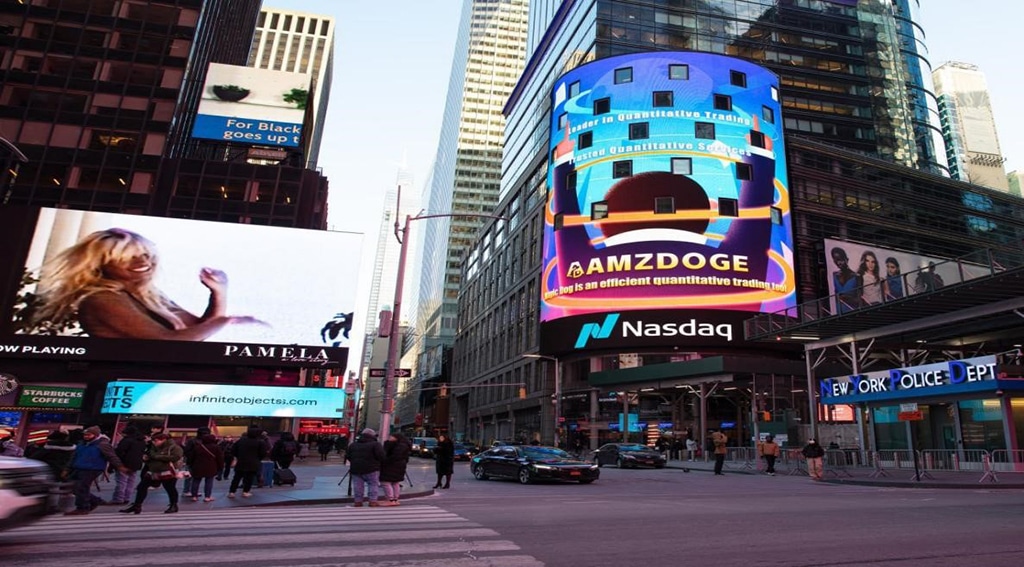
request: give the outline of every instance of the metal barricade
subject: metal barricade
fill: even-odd
[[[786,449],[782,451],[779,464],[788,469],[787,475],[797,475],[808,476],[805,457],[804,459],[801,449]]]
[[[908,449],[901,450],[880,450],[875,452],[875,469],[914,469],[914,456],[912,451]]]
[[[964,471],[983,471],[983,458],[988,452],[984,450],[971,449],[973,450],[922,450],[920,454],[919,465],[923,470],[959,472]]]
[[[728,448],[725,460],[726,465],[731,468],[755,470],[757,458],[756,449],[748,447],[735,447]]]
[[[824,475],[831,475],[837,477],[850,477],[854,476],[847,470],[850,464],[850,458],[848,452],[841,450],[834,449],[832,450],[826,450],[823,460],[824,470]]]
[[[1001,472],[1024,472],[1024,450],[996,450],[991,452],[990,456],[991,470]]]

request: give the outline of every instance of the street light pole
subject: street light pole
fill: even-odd
[[[553,362],[555,367],[554,394],[554,425],[553,436],[554,446],[559,447],[560,439],[559,430],[560,430],[562,415],[562,387],[561,366],[560,361],[557,357],[537,354],[523,354],[522,356],[526,358],[535,358],[549,360]]]
[[[403,291],[410,225],[412,221],[435,218],[454,217],[469,217],[490,218],[502,220],[507,218],[497,215],[472,213],[418,214],[416,216],[406,215],[403,228],[399,229],[399,222],[397,216],[400,212],[401,184],[397,190],[395,227],[394,234],[401,246],[397,274],[389,333],[389,341],[384,380],[382,387],[381,423],[379,439],[386,440],[389,435],[394,411],[394,400],[399,349],[401,341],[400,328],[401,303]]]

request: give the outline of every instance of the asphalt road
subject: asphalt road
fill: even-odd
[[[42,523],[5,533],[0,540],[0,562],[6,567],[66,565],[115,567],[180,565],[328,567],[479,567],[550,567],[763,566],[1024,566],[1024,538],[1020,537],[1024,511],[1024,491],[881,488],[814,483],[805,477],[728,474],[719,478],[705,472],[685,473],[678,469],[624,470],[604,466],[601,480],[589,485],[567,484],[521,485],[513,481],[477,481],[470,476],[467,465],[460,462],[452,489],[405,502],[398,508],[346,508],[339,506],[300,506],[197,511],[185,509],[177,515],[145,514],[138,516],[115,514],[49,518]],[[409,475],[416,481],[431,478],[432,462],[414,459]]]

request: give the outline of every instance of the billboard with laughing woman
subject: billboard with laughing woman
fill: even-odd
[[[24,209],[0,213],[0,235],[6,244],[0,250],[1,264],[11,268],[0,288],[5,290],[0,337],[0,356],[92,360],[125,360],[262,365],[344,366],[356,297],[356,277],[350,268],[358,266],[361,234],[246,225],[62,209]]]

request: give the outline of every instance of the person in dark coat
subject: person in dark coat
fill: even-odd
[[[73,490],[75,497],[75,509],[64,514],[67,515],[82,515],[90,513],[95,507],[102,503],[102,499],[91,493],[92,484],[110,465],[123,472],[127,470],[117,456],[108,439],[97,426],[92,426],[82,430],[82,441],[76,447],[71,465],[72,475],[76,483]]]
[[[122,437],[115,448],[115,452],[129,472],[117,471],[115,489],[110,504],[115,505],[128,504],[136,486],[138,473],[143,467],[143,457],[146,452],[147,444],[146,439],[134,425],[127,425],[122,432]]]
[[[224,464],[223,471],[219,472],[215,480],[227,480],[231,475],[231,470],[234,459],[232,452],[232,448],[235,442],[234,438],[230,436],[226,436],[220,441],[219,445],[224,456]]]
[[[317,448],[320,455],[320,461],[327,461],[330,453],[334,448],[334,442],[328,437],[324,436],[318,441]]]
[[[434,451],[437,480],[434,488],[449,489],[454,466],[454,444],[446,434],[440,434],[438,437],[438,442]],[[442,486],[442,477],[444,481]]]
[[[204,502],[210,502],[214,500],[212,493],[214,479],[224,466],[224,454],[215,436],[211,434],[205,434],[194,443],[191,458],[188,463],[192,477],[191,488],[191,501],[198,501],[200,483],[204,483]]]
[[[298,454],[299,450],[299,445],[291,432],[283,432],[280,437],[274,444],[272,450],[272,457],[277,466],[282,469],[288,469]],[[272,484],[273,480],[272,477],[269,481],[265,480],[265,484]]]
[[[122,513],[141,514],[142,506],[151,487],[162,486],[167,494],[170,505],[164,513],[178,513],[178,503],[179,493],[176,485],[177,481],[177,473],[180,469],[180,464],[184,457],[183,449],[169,437],[167,433],[162,433],[153,434],[144,458],[146,463],[146,471],[136,490],[134,502],[128,507],[118,511]]]
[[[372,429],[366,428],[361,433],[357,440],[348,446],[345,457],[350,466],[349,471],[352,483],[354,498],[354,507],[363,507],[364,485],[366,489],[369,506],[374,507],[381,506],[378,501],[379,475],[385,456],[383,448],[377,440],[376,432]]]
[[[405,479],[408,462],[411,454],[411,443],[402,433],[392,433],[384,444],[384,459],[380,473],[380,481],[383,485],[385,494],[391,506],[399,505],[401,482]]]
[[[261,430],[257,428],[250,428],[245,435],[236,442],[231,450],[236,461],[235,466],[235,472],[229,489],[228,498],[234,498],[240,483],[243,490],[242,496],[246,498],[251,497],[251,489],[261,462],[267,454],[268,447],[261,438]]]
[[[50,433],[44,445],[32,453],[30,458],[46,463],[49,467],[55,479],[61,481],[68,478],[70,466],[75,450],[75,445],[70,441],[69,436],[66,432],[57,430]]]

